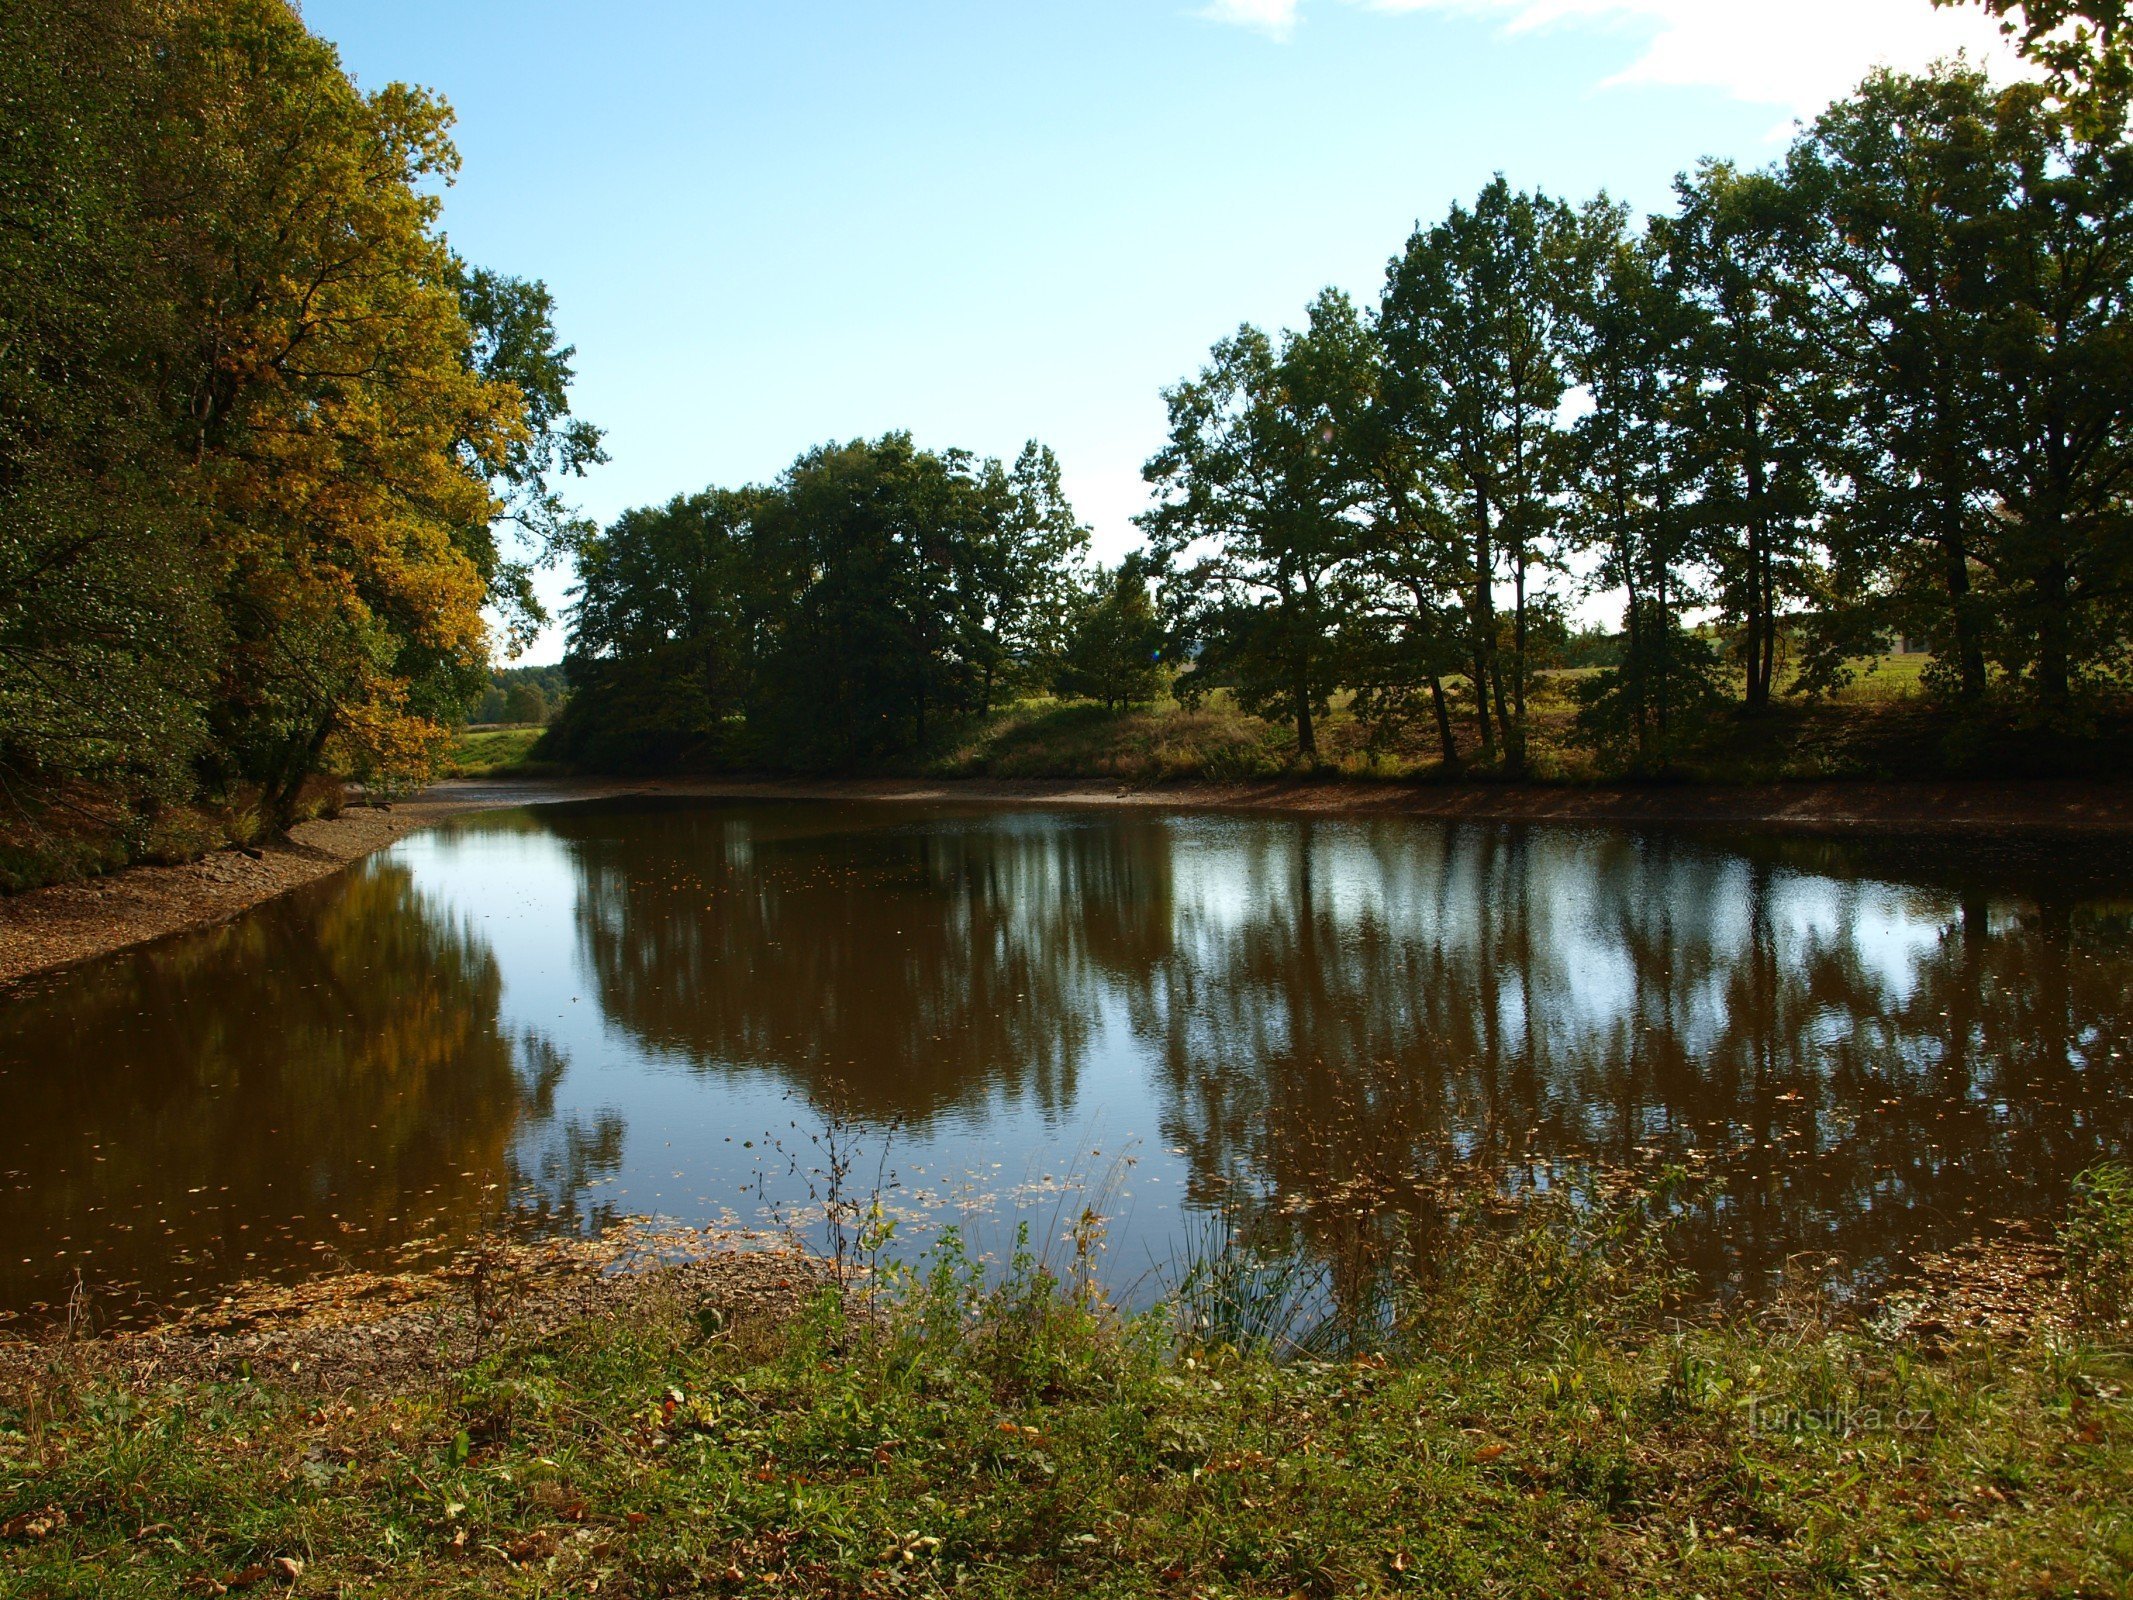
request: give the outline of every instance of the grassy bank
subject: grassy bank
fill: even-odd
[[[440,766],[439,777],[466,779],[534,778],[560,775],[563,769],[556,763],[537,759],[533,753],[545,729],[530,724],[467,729],[458,734]]]
[[[1839,1327],[1811,1314],[1676,1324],[1662,1261],[1636,1226],[1559,1211],[1465,1242],[1379,1303],[1366,1336],[1286,1342],[1303,1324],[1265,1315],[1267,1277],[1216,1267],[1186,1285],[1177,1309],[1129,1319],[1105,1309],[1070,1264],[1054,1274],[1028,1260],[988,1287],[951,1251],[875,1295],[822,1293],[800,1316],[753,1314],[680,1281],[649,1287],[626,1316],[595,1316],[479,1350],[441,1378],[318,1389],[297,1379],[118,1382],[61,1353],[0,1412],[0,1588],[19,1596],[209,1593],[280,1583],[317,1595],[781,1594],[1166,1595],[2123,1595],[2133,1583],[2133,1428],[2123,1327],[2126,1197],[2091,1204],[2066,1262],[2016,1296],[2031,1311],[2057,1297],[2087,1324],[1896,1308],[1871,1327]]]
[[[1451,766],[1428,718],[1388,733],[1355,716],[1347,696],[1337,696],[1317,729],[1319,755],[1313,764],[1300,761],[1294,727],[1244,713],[1224,690],[1191,707],[1172,701],[1114,711],[1092,703],[1038,699],[1010,706],[957,731],[940,748],[899,768],[897,775],[1013,779],[1110,778],[1128,782],[1237,781],[1311,774],[1368,780],[1429,780],[1490,775],[1480,764],[1470,715],[1455,722],[1460,764]],[[2128,745],[2123,712],[2096,713],[2093,726],[2048,729],[2026,724],[2007,707],[1968,717],[1931,696],[1921,684],[1921,657],[1901,656],[1860,663],[1858,676],[1840,692],[1814,701],[1784,700],[1760,717],[1720,712],[1667,754],[1664,773],[1670,780],[1735,785],[1786,781],[2121,774]],[[1541,674],[1532,693],[1529,779],[1578,785],[1634,776],[1627,752],[1599,748],[1578,725],[1580,672]]]
[[[1586,670],[1544,671],[1532,681],[1526,781],[1578,785],[1643,778],[1737,786],[1789,781],[2035,776],[2098,777],[2124,774],[2133,740],[2133,706],[2093,707],[2080,725],[2033,726],[2012,702],[1966,713],[1937,698],[1924,681],[1925,657],[1897,655],[1858,661],[1844,687],[1811,700],[1783,696],[1768,711],[1751,717],[1739,708],[1715,710],[1642,768],[1633,752],[1580,725]],[[1113,708],[1089,701],[1035,696],[934,730],[926,747],[835,775],[849,777],[1233,783],[1304,776],[1383,781],[1484,780],[1505,776],[1483,764],[1463,683],[1453,682],[1455,757],[1450,762],[1432,718],[1423,714],[1389,727],[1356,714],[1352,695],[1336,694],[1316,725],[1316,759],[1302,760],[1294,725],[1245,712],[1225,688],[1185,704],[1167,695],[1152,704]],[[537,727],[470,728],[457,739],[440,775],[467,778],[556,777],[574,769]],[[729,767],[755,773],[789,773],[779,751],[752,751],[738,723],[721,739],[701,729],[667,729],[621,768],[633,774],[685,775],[708,770],[687,752],[721,751]]]

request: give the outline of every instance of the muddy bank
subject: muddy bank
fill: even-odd
[[[389,810],[363,808],[304,825],[254,857],[229,850],[180,866],[134,868],[102,878],[0,898],[0,985],[219,921],[325,876],[417,829],[475,811],[633,795],[769,800],[850,799],[907,803],[983,802],[1049,806],[1231,809],[1317,815],[1412,816],[1443,821],[1755,826],[1826,832],[2133,837],[2133,785],[2088,782],[1791,783],[1756,787],[1596,787],[1384,784],[1300,780],[1131,786],[1112,780],[761,780],[676,778],[445,782]]]
[[[1034,805],[1222,809],[1329,815],[1405,815],[1446,821],[1746,825],[1808,830],[1958,834],[2117,834],[2133,839],[2133,785],[2087,781],[1786,783],[1755,787],[1710,785],[1583,787],[1530,784],[1430,784],[1298,779],[1229,783],[1123,784],[1115,780],[745,780],[676,778],[614,784],[613,791],[681,797],[769,799],[849,799],[944,803],[977,801]],[[478,786],[444,784],[428,792],[431,797]],[[513,793],[514,785],[479,785],[487,793]],[[515,786],[530,802],[541,783]]]
[[[229,848],[177,866],[141,866],[82,881],[50,885],[0,899],[0,986],[163,937],[221,923],[256,905],[324,877],[412,832],[458,813],[503,805],[593,797],[627,785],[549,783],[519,786],[525,793],[493,785],[455,784],[389,808],[354,807],[337,816],[304,823],[252,854]]]
[[[93,1301],[77,1308],[75,1325],[64,1319],[0,1333],[0,1393],[23,1391],[67,1373],[130,1382],[210,1382],[248,1376],[308,1392],[408,1392],[468,1365],[499,1343],[536,1341],[588,1320],[627,1322],[656,1302],[676,1302],[722,1326],[746,1318],[788,1321],[829,1277],[825,1264],[759,1234],[718,1231],[660,1231],[632,1224],[595,1239],[564,1238],[522,1243],[495,1241],[467,1249],[449,1265],[423,1272],[333,1272],[294,1285],[265,1282],[235,1285],[218,1303],[143,1327],[102,1328]]]

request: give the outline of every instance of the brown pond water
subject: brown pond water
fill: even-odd
[[[1867,1283],[2007,1218],[2057,1214],[2078,1170],[2127,1149],[2133,1121],[2133,863],[2118,846],[1806,840],[1736,834],[847,803],[629,803],[494,812],[433,831],[240,920],[21,987],[0,1003],[0,1311],[37,1314],[82,1279],[108,1311],[202,1299],[236,1278],[416,1258],[501,1223],[585,1231],[627,1214],[760,1224],[767,1208],[804,1219],[827,1104],[860,1118],[862,1186],[889,1177],[910,1248],[945,1220],[996,1252],[1020,1219],[1051,1239],[1092,1187],[1107,1189],[1113,1285],[1140,1295],[1212,1210],[1239,1207],[1291,1243],[1326,1253],[1390,1215],[1428,1223],[1448,1182],[1546,1188],[1585,1166],[1698,1173],[1682,1239],[1694,1265],[1720,1292],[1766,1290],[1789,1257]]]

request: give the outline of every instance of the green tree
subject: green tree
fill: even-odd
[[[1955,69],[1922,79],[1875,73],[1854,96],[1831,106],[1790,154],[1787,175],[1813,222],[1823,348],[1835,371],[1848,417],[1850,502],[1833,529],[1838,563],[1857,571],[1847,590],[1883,599],[1854,606],[1891,630],[1931,641],[1942,674],[1959,698],[1973,703],[1985,695],[1987,642],[1994,608],[1975,582],[1980,561],[1989,556],[1998,518],[1979,454],[1987,391],[1986,352],[1993,324],[2004,312],[1993,285],[1992,242],[2009,220],[2016,172],[2005,153],[2001,103],[1980,72]]]
[[[722,765],[740,759],[742,720],[753,694],[755,610],[766,604],[755,569],[754,524],[763,492],[713,490],[625,513],[609,528],[580,541],[567,670],[573,694],[543,744],[544,754],[601,770]]]
[[[2003,31],[2015,40],[2025,55],[2048,70],[2059,92],[2068,98],[2076,126],[2087,136],[2116,137],[2124,132],[2128,104],[2133,101],[2133,15],[2126,0],[1981,0],[1986,10],[2002,20]],[[1977,0],[1934,0],[1940,6],[1968,5]]]
[[[1689,310],[1685,425],[1698,471],[1704,555],[1716,575],[1718,601],[1738,631],[1747,707],[1752,714],[1769,708],[1777,680],[1780,634],[1786,614],[1819,598],[1821,576],[1816,562],[1834,422],[1822,356],[1815,340],[1801,241],[1805,230],[1798,196],[1780,177],[1713,162],[1678,183],[1679,213],[1655,223],[1672,282]]]
[[[1587,583],[1595,590],[1621,590],[1626,596],[1620,659],[1586,687],[1583,725],[1607,742],[1624,741],[1640,766],[1663,766],[1694,712],[1708,708],[1717,697],[1709,645],[1683,626],[1683,612],[1703,599],[1696,569],[1696,511],[1691,442],[1684,427],[1690,396],[1691,311],[1665,272],[1661,251],[1652,237],[1631,237],[1623,209],[1601,200],[1583,210],[1576,270],[1569,279],[1566,367],[1588,402],[1569,429],[1569,491],[1574,540],[1594,561]]]
[[[1456,509],[1467,545],[1469,654],[1484,756],[1494,760],[1498,737],[1512,769],[1525,766],[1530,668],[1528,637],[1535,570],[1548,562],[1561,464],[1559,414],[1568,383],[1564,365],[1564,276],[1577,225],[1568,207],[1543,195],[1515,193],[1501,176],[1485,189],[1471,210],[1456,205],[1443,223],[1416,233],[1391,267],[1377,324],[1385,355],[1384,404],[1421,459],[1435,463],[1443,481],[1442,505]],[[1508,675],[1503,662],[1496,595],[1499,580],[1511,588]]]
[[[579,478],[606,459],[600,429],[571,413],[569,396],[575,347],[561,345],[555,329],[553,297],[545,284],[461,264],[458,271],[459,307],[471,333],[467,364],[486,380],[511,385],[521,398],[523,430],[508,440],[499,460],[485,460],[473,440],[462,442],[470,462],[487,475],[502,507],[502,523],[516,531],[527,551],[498,560],[491,584],[492,598],[505,618],[508,645],[515,653],[548,619],[530,583],[533,569],[551,564],[589,532],[556,484],[559,478]]]
[[[1334,584],[1356,545],[1359,509],[1369,491],[1338,442],[1371,392],[1374,344],[1347,297],[1329,289],[1312,304],[1307,330],[1285,334],[1279,345],[1251,326],[1218,344],[1201,375],[1166,392],[1170,441],[1147,465],[1146,475],[1161,499],[1138,519],[1201,652],[1195,669],[1234,683],[1240,705],[1256,713],[1290,717],[1303,761],[1317,759],[1317,722],[1337,681],[1337,657],[1329,638],[1336,621]]]
[[[505,693],[502,720],[510,723],[539,725],[545,723],[549,716],[549,705],[545,694],[537,684],[522,681],[512,685]]]
[[[2009,210],[1989,253],[1990,291],[1996,307],[1985,331],[1980,429],[1982,488],[1995,508],[1991,554],[1996,603],[2004,620],[1996,648],[2005,669],[2031,685],[2048,713],[2064,715],[2081,683],[2125,682],[2133,584],[2133,297],[2133,149],[2120,137],[2090,137],[2081,118],[2030,85],[2003,91],[2000,115],[2002,148],[2014,174]]]
[[[1153,700],[1162,692],[1165,632],[1150,595],[1151,571],[1143,554],[1129,553],[1116,568],[1098,569],[1089,585],[1074,597],[1055,683],[1060,694],[1100,701],[1108,711]]]
[[[983,512],[974,524],[971,568],[976,604],[964,613],[972,625],[962,647],[978,671],[978,711],[990,711],[1001,688],[1020,688],[1042,683],[1053,670],[1064,647],[1063,629],[1077,595],[1073,576],[1090,540],[1063,488],[1060,465],[1051,449],[1031,440],[1009,470],[989,461],[976,473]]]

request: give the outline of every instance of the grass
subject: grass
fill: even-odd
[[[797,1322],[733,1324],[682,1298],[493,1353],[433,1390],[317,1397],[255,1384],[121,1388],[65,1371],[0,1416],[0,1589],[18,1596],[208,1594],[280,1580],[317,1595],[1243,1596],[1336,1595],[2124,1595],[2133,1585],[2133,1373],[2113,1331],[1984,1332],[1944,1344],[1813,1320],[1671,1322],[1664,1261],[1635,1209],[1596,1216],[1559,1209],[1466,1237],[1332,1345],[1226,1337],[1187,1288],[1177,1309],[1123,1317],[1087,1288],[1088,1227],[1074,1261],[1053,1273],[1024,1250],[1003,1276],[983,1277],[948,1243],[872,1296],[826,1294]],[[2124,1184],[2087,1189],[2089,1207],[2124,1205]]]
[[[1465,766],[1447,769],[1429,718],[1377,740],[1339,695],[1318,725],[1318,761],[1300,763],[1293,727],[1245,714],[1222,689],[1191,709],[1170,701],[1113,712],[1092,703],[1038,699],[1007,707],[964,729],[916,771],[938,777],[1101,778],[1143,783],[1189,780],[1228,781],[1303,775],[1389,780],[1484,777],[1464,683],[1454,682],[1455,728]],[[1668,756],[1669,777],[1739,785],[1797,780],[2121,772],[2128,746],[2124,710],[2102,709],[2086,731],[2031,726],[2009,705],[1967,718],[1936,699],[1924,681],[1929,658],[1913,654],[1860,660],[1843,688],[1818,701],[1783,696],[1765,715],[1718,714]],[[1529,777],[1540,782],[1593,783],[1620,777],[1626,752],[1603,753],[1579,730],[1577,688],[1589,670],[1537,674],[1530,693]]]
[[[467,779],[532,778],[559,775],[564,769],[556,763],[533,759],[532,752],[545,730],[537,725],[514,725],[461,731],[440,766],[440,777]]]

